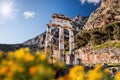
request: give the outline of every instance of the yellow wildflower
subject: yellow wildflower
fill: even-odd
[[[88,72],[87,76],[87,80],[101,80],[103,77],[103,75],[101,71],[101,65],[99,64],[97,65],[96,65],[94,69]]]
[[[14,64],[16,63],[12,60],[9,60],[7,63],[7,65],[12,66],[16,65]]]
[[[0,52],[0,58],[4,57],[3,56],[3,52],[1,50]]]
[[[14,52],[8,52],[8,56],[7,57],[8,59],[12,59],[14,56]]]
[[[38,66],[33,66],[29,68],[29,73],[32,77],[33,76],[37,73],[38,69]]]
[[[23,51],[30,52],[30,48],[27,47],[23,49],[25,50]]]
[[[20,49],[16,51],[15,54],[16,59],[22,59],[24,57],[25,53],[24,49]]]
[[[13,77],[13,72],[9,71],[10,72],[6,73],[8,77]]]
[[[60,77],[56,80],[66,80],[65,77]]]
[[[56,80],[70,80],[72,79],[68,76],[63,76],[61,77],[60,77]]]
[[[115,80],[120,80],[120,71],[118,72],[117,73],[115,77]]]
[[[85,75],[83,66],[76,65],[75,67],[74,65],[74,67],[70,69],[69,76],[71,79],[72,80],[84,80],[84,77]]]
[[[96,70],[96,72],[101,70],[101,65],[99,64],[97,64],[94,69],[95,72]]]
[[[20,72],[20,73],[24,72],[24,68],[19,66],[17,68],[18,72]]]
[[[24,56],[24,61],[26,62],[30,62],[34,61],[35,57],[29,53],[26,53]]]
[[[45,71],[45,69],[48,73],[49,71],[46,70],[50,70],[51,69],[46,69],[42,66],[44,65],[39,65],[38,67],[39,73],[42,73],[42,75]]]
[[[4,80],[14,80],[10,77],[5,77]]]
[[[41,61],[45,61],[46,59],[46,55],[42,53],[43,54],[40,54],[39,58]]]
[[[104,71],[105,73],[110,74],[110,71],[107,67]]]
[[[40,54],[40,51],[37,50],[35,54],[36,56],[40,56],[41,52]]]
[[[103,76],[101,70],[101,65],[99,64],[97,65],[96,65],[94,69],[88,72],[88,76],[87,74],[88,79],[86,80],[101,80]]]
[[[4,75],[8,72],[9,68],[6,66],[2,67],[0,67],[0,75]]]
[[[3,59],[1,63],[2,65],[6,65],[7,63],[7,61]]]
[[[87,76],[88,79],[86,80],[102,80],[103,75],[102,74],[101,72],[96,72],[92,70],[92,71],[89,72]]]

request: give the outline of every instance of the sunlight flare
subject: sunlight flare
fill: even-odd
[[[4,16],[8,16],[11,15],[12,11],[12,6],[9,4],[4,4],[2,5],[1,6],[1,12]]]
[[[7,18],[9,18],[7,17],[12,18],[14,13],[15,13],[15,9],[12,1],[8,0],[4,1],[0,4],[0,12],[3,17]]]

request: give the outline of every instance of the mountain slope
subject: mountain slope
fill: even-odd
[[[84,27],[85,30],[93,29],[94,28],[101,27],[112,22],[120,21],[120,0],[102,0],[102,2],[99,8],[92,13],[89,18],[87,22]]]

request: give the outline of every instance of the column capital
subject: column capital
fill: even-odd
[[[51,27],[51,25],[50,24],[46,24],[46,27]]]

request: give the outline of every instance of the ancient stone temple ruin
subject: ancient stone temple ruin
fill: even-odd
[[[74,64],[75,61],[74,56],[75,52],[74,54],[74,36],[73,29],[71,23],[72,19],[69,18],[69,17],[59,14],[53,14],[52,17],[52,19],[47,25],[46,39],[45,44],[45,50],[49,49],[50,51],[52,44],[52,40],[51,42],[52,38],[52,32],[51,31],[52,27],[58,28],[59,30],[59,60],[65,62],[66,64],[66,57],[64,53],[65,53],[64,50],[64,29],[68,30],[69,32],[69,48],[70,56],[72,56],[72,58],[70,58],[68,63],[73,64]]]
[[[108,63],[120,63],[120,51],[119,47],[118,49],[110,47],[111,48],[95,49],[97,50],[92,49],[92,46],[87,46],[83,48],[77,49],[79,50],[74,50],[74,35],[73,31],[74,31],[72,24],[71,26],[72,19],[71,19],[68,17],[63,15],[57,14],[53,14],[52,16],[52,20],[47,24],[47,28],[46,37],[45,44],[45,48],[46,52],[48,49],[50,52],[50,56],[51,54],[53,58],[54,57],[56,58],[60,60],[58,61],[62,61],[67,64],[74,64],[72,65],[77,64],[92,64],[103,63],[101,64]],[[57,50],[56,52],[51,50],[53,49],[52,46],[53,46],[52,39],[54,37],[52,33],[52,28],[58,28],[59,32],[59,50]],[[64,46],[64,31],[65,29],[68,30],[69,34],[69,55],[65,55]],[[54,53],[56,56],[55,52],[56,54],[57,52],[57,56],[58,57],[54,56]]]

